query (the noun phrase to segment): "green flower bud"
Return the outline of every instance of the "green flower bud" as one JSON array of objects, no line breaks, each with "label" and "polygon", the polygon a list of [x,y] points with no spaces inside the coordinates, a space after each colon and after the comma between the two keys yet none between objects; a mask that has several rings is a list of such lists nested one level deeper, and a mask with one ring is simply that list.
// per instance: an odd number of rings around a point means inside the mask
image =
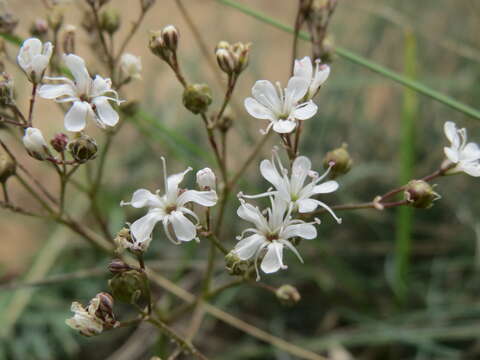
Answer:
[{"label": "green flower bud", "polygon": [[183,103],[186,108],[195,114],[202,113],[206,112],[209,106],[212,102],[212,94],[210,89],[208,85],[204,84],[193,84],[186,87],[183,94]]},{"label": "green flower bud", "polygon": [[113,34],[119,29],[120,25],[120,18],[119,13],[111,9],[107,9],[109,10],[106,10],[101,13],[100,22],[101,29],[111,35]]},{"label": "green flower bud", "polygon": [[239,276],[241,276],[247,273],[249,267],[249,263],[246,261],[242,260],[232,251],[230,251],[225,257],[226,268],[228,271],[230,275]]},{"label": "green flower bud", "polygon": [[323,160],[323,165],[325,169],[329,168],[331,165],[330,176],[331,178],[335,178],[341,175],[345,174],[349,172],[352,166],[353,162],[348,151],[347,152],[348,144],[343,144],[342,146],[327,153]]},{"label": "green flower bud", "polygon": [[441,198],[439,194],[435,192],[430,184],[425,181],[421,180],[412,180],[406,185],[404,193],[405,198],[409,203],[412,207],[425,209],[433,206],[433,202]]},{"label": "green flower bud", "polygon": [[290,285],[283,285],[277,289],[275,293],[277,297],[278,300],[284,305],[288,306],[292,306],[296,304],[301,300],[301,296],[297,289],[294,287]]},{"label": "green flower bud", "polygon": [[8,154],[2,150],[0,153],[0,183],[5,183],[8,179],[11,176],[15,174],[16,168],[16,164]]},{"label": "green flower bud", "polygon": [[81,163],[85,162],[94,158],[97,152],[98,148],[95,140],[87,135],[80,135],[80,136],[72,140],[68,144],[68,149],[75,160]]},{"label": "green flower bud", "polygon": [[143,296],[147,294],[147,290],[144,275],[140,273],[136,270],[131,270],[119,273],[118,273],[111,279],[109,281],[109,286],[114,298],[119,301],[125,303],[133,304],[138,302]]}]

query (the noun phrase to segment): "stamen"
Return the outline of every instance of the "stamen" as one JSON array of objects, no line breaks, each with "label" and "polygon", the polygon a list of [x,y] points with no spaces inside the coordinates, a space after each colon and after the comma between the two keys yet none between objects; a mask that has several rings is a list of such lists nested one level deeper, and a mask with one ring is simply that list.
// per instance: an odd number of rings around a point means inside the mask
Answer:
[{"label": "stamen", "polygon": [[166,161],[164,157],[162,155],[161,160],[162,160],[163,172],[164,182],[165,194],[169,193],[168,192],[167,173],[166,165]]}]

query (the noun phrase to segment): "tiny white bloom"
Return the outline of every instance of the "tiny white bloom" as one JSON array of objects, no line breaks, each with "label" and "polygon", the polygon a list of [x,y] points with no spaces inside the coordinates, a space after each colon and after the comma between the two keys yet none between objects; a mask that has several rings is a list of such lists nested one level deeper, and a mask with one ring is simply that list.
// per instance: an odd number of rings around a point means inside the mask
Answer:
[{"label": "tiny white bloom", "polygon": [[196,180],[198,185],[201,190],[215,190],[216,186],[216,177],[213,171],[209,168],[205,168],[203,169],[198,171],[196,175]]},{"label": "tiny white bloom", "polygon": [[[193,169],[188,168],[183,172],[176,174],[167,177],[165,160],[162,156],[164,175],[164,181],[165,191],[163,195],[159,195],[160,189],[154,194],[145,189],[140,189],[135,191],[130,202],[121,202],[121,205],[130,205],[136,208],[148,207],[148,211],[146,215],[132,223],[130,227],[131,232],[134,242],[140,243],[150,241],[152,232],[157,222],[162,221],[165,233],[172,242],[177,244],[197,239],[196,223],[198,223],[198,217],[194,212],[185,206],[188,203],[193,202],[206,207],[210,207],[215,205],[217,201],[217,195],[214,190],[204,191],[188,190],[180,189],[179,185],[186,173]],[[193,218],[194,222],[187,217]]]},{"label": "tiny white bloom", "polygon": [[[236,245],[233,251],[241,260],[245,260],[254,259],[255,268],[257,271],[257,281],[259,277],[257,265],[258,258],[265,252],[261,265],[262,271],[266,273],[272,273],[288,267],[283,263],[283,248],[286,247],[295,253],[295,254],[303,264],[303,260],[295,247],[288,239],[298,237],[305,239],[315,239],[317,236],[317,231],[313,223],[307,223],[301,220],[295,220],[291,218],[291,205],[276,197],[271,199],[271,208],[266,209],[266,216],[256,207],[240,199],[241,205],[237,211],[239,217],[253,224],[255,227],[244,230],[241,236],[237,237],[239,241]],[[246,233],[251,235],[245,237]]]},{"label": "tiny white bloom", "polygon": [[456,126],[454,122],[449,121],[444,124],[444,131],[447,138],[451,142],[451,147],[444,147],[445,154],[450,161],[456,165],[450,172],[464,172],[470,176],[479,177],[480,175],[480,149],[478,144],[471,142],[467,144],[467,132],[465,128],[459,129]]},{"label": "tiny white bloom", "polygon": [[[329,174],[330,168],[320,177],[317,173],[311,170],[311,162],[306,156],[299,156],[293,162],[290,177],[288,174],[288,170],[284,168],[276,150],[274,150],[272,160],[263,160],[260,165],[260,171],[263,177],[273,185],[275,190],[251,196],[241,194],[240,196],[247,198],[258,198],[273,195],[277,196],[285,202],[293,204],[293,210],[302,213],[314,212],[319,205],[327,210],[335,219],[339,223],[341,223],[341,219],[337,217],[333,211],[324,203],[311,197],[320,194],[324,194],[331,193],[337,190],[339,185],[336,181],[332,180],[318,184]],[[306,179],[311,177],[311,181],[305,184]]]},{"label": "tiny white bloom", "polygon": [[[94,119],[99,126],[103,128],[107,126],[113,127],[118,123],[119,117],[118,113],[110,105],[109,101],[113,101],[120,105],[121,101],[118,98],[117,92],[111,88],[111,80],[97,75],[92,79],[89,74],[84,61],[81,57],[73,54],[63,55],[63,60],[75,79],[74,81],[65,77],[49,77],[48,80],[62,81],[62,84],[50,84],[42,85],[39,90],[39,96],[48,99],[54,99],[58,102],[73,102],[72,106],[65,116],[65,127],[68,131],[77,132],[82,131],[85,127],[87,118]],[[115,97],[104,96],[109,93],[114,95]]]},{"label": "tiny white bloom", "polygon": [[31,156],[36,158],[42,160],[49,156],[48,146],[44,138],[42,133],[39,129],[30,127],[25,130],[25,134],[22,141],[27,151]]},{"label": "tiny white bloom", "polygon": [[320,58],[315,60],[315,70],[312,62],[311,57],[307,56],[300,60],[295,60],[294,69],[294,76],[302,78],[306,80],[310,84],[307,96],[310,100],[314,97],[318,91],[320,87],[327,79],[330,73],[330,67],[326,64],[321,64]]},{"label": "tiny white bloom", "polygon": [[103,321],[96,314],[100,304],[98,297],[92,299],[88,307],[84,308],[81,304],[77,302],[73,302],[71,306],[71,311],[74,312],[74,316],[66,320],[65,323],[70,327],[75,330],[79,331],[82,335],[87,336],[93,336],[102,333],[103,329]]},{"label": "tiny white bloom", "polygon": [[296,120],[305,120],[314,116],[317,111],[317,105],[310,100],[305,102],[301,102],[307,93],[310,85],[308,81],[300,77],[294,76],[288,80],[287,88],[282,89],[279,83],[277,83],[277,88],[270,82],[266,80],[260,80],[255,83],[252,89],[253,98],[251,97],[246,98],[244,104],[247,111],[250,115],[256,118],[269,120],[270,122],[265,132],[266,134],[273,126],[273,130],[278,133],[289,133],[293,131],[297,124]]},{"label": "tiny white bloom", "polygon": [[22,45],[17,56],[17,62],[27,76],[30,81],[36,84],[40,82],[49,63],[53,50],[53,46],[49,41],[44,44],[37,38],[30,38],[25,40]]},{"label": "tiny white bloom", "polygon": [[141,58],[129,53],[124,53],[121,57],[120,62],[120,66],[122,71],[127,78],[138,79],[142,79],[140,74],[142,70]]}]

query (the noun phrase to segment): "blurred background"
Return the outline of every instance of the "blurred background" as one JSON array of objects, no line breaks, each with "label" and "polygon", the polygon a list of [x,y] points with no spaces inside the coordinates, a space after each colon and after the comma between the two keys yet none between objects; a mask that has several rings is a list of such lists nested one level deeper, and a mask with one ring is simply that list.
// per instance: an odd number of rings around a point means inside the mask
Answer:
[{"label": "blurred background", "polygon": [[[338,226],[329,216],[323,216],[317,240],[300,244],[305,264],[300,264],[291,253],[286,255],[289,269],[262,279],[271,286],[293,284],[303,297],[295,307],[284,308],[269,291],[247,286],[228,290],[214,301],[215,305],[271,333],[336,360],[363,359],[480,359],[480,269],[478,180],[464,175],[438,179],[436,190],[443,197],[429,210],[359,210],[340,213],[344,223]],[[81,241],[66,229],[46,221],[24,217],[2,210],[0,220],[0,318],[1,322],[0,359],[145,359],[165,353],[169,342],[148,328],[124,329],[88,339],[79,336],[64,325],[73,299],[85,303],[96,293],[106,289],[108,258]],[[328,205],[371,201],[374,197],[404,183],[406,171],[401,149],[413,151],[412,177],[422,177],[436,170],[443,159],[443,122],[452,121],[468,129],[470,139],[480,141],[479,122],[435,100],[410,91],[395,82],[338,56],[333,56],[331,76],[315,100],[319,107],[316,117],[306,122],[301,152],[311,158],[315,169],[321,170],[324,154],[346,142],[354,160],[353,170],[339,180],[342,189],[323,199]],[[116,139],[108,163],[101,199],[102,212],[107,214],[112,234],[142,213],[119,208],[119,200],[128,200],[134,190],[141,188],[157,189],[161,184],[161,156],[166,156],[170,173],[192,166],[196,170],[212,164],[202,123],[181,105],[181,89],[169,68],[148,50],[148,32],[172,23],[181,31],[179,58],[188,80],[208,83],[214,91],[214,104],[219,105],[225,86],[209,66],[175,1],[158,0],[126,50],[142,58],[143,78],[124,87],[124,98],[140,103],[139,115],[127,124]],[[480,94],[480,3],[476,0],[434,0],[412,1],[376,0],[340,0],[328,31],[334,44],[408,76],[476,108]],[[219,40],[252,42],[250,64],[240,78],[233,100],[235,118],[230,143],[232,169],[240,164],[266,124],[247,115],[242,105],[257,79],[287,82],[290,69],[292,36],[213,0],[182,0],[214,58],[214,49]],[[289,359],[295,358],[207,316],[195,342],[210,359]],[[198,269],[205,263],[207,247],[192,243],[175,248],[157,231],[147,259],[157,262],[162,274],[188,290],[198,281]],[[90,50],[88,39],[81,28],[83,0],[65,3],[65,23],[77,26],[77,54],[85,58],[92,74],[106,72]],[[48,15],[41,1],[3,1],[1,11],[13,13],[20,21],[15,34],[25,39],[33,22]],[[242,4],[262,12],[293,27],[298,1],[238,0]],[[63,112],[46,100],[38,100],[36,123],[48,137],[63,130]],[[138,15],[138,1],[111,0],[107,7],[120,12],[122,25],[117,37],[123,38]],[[58,187],[54,171],[25,155],[19,146],[18,156],[52,192]],[[14,76],[18,104],[25,110],[29,99],[29,85],[18,67],[6,61],[6,71]],[[240,187],[246,193],[258,193],[268,186],[257,171],[260,158],[251,166]],[[235,215],[236,199],[229,201],[228,236],[222,240],[230,249],[244,225]],[[90,220],[82,196],[70,191],[68,207],[87,224]],[[14,285],[79,271],[79,278],[33,286]],[[400,287],[394,273],[395,260],[409,255],[404,278]],[[36,206],[29,195],[12,186],[14,201],[27,208]],[[178,300],[156,288],[160,308],[167,312]],[[219,260],[216,281],[220,283],[230,280]],[[298,56],[311,55],[310,43],[301,41]],[[88,130],[102,146],[102,133],[90,124]],[[413,121],[413,132],[404,137],[404,121]],[[18,48],[8,43],[7,53],[14,60]],[[189,314],[176,325],[181,330],[190,322]],[[272,142],[264,148],[263,156],[270,156]],[[410,250],[394,245],[411,243]]]}]

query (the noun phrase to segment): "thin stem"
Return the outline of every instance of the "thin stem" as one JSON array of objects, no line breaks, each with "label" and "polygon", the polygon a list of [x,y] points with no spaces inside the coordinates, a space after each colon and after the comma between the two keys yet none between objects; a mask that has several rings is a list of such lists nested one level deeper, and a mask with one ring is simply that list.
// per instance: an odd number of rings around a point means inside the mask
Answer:
[{"label": "thin stem", "polygon": [[36,96],[37,85],[35,82],[32,87],[32,91],[31,95],[30,102],[28,117],[28,126],[31,127],[33,126],[33,112]]},{"label": "thin stem", "polygon": [[2,184],[1,182],[4,198],[4,200],[6,204],[9,204],[10,200],[9,199],[8,191],[6,183],[6,181],[2,181]]},{"label": "thin stem", "polygon": [[111,77],[113,78],[113,74],[115,66],[115,62],[111,53],[110,52],[106,41],[100,25],[100,20],[98,15],[99,13],[98,9],[96,7],[96,2],[91,1],[89,3],[91,6],[92,13],[95,24],[96,29],[97,28],[99,40],[100,40],[101,47],[102,47],[106,57],[107,57],[107,61]]},{"label": "thin stem", "polygon": [[292,54],[291,62],[290,67],[291,76],[293,76],[294,70],[295,61],[297,56],[298,40],[298,35],[300,31],[302,24],[302,17],[303,19],[302,12],[302,3],[300,0],[299,3],[296,17],[295,22],[293,35]]},{"label": "thin stem", "polygon": [[31,212],[7,202],[0,201],[0,207],[7,210],[27,216],[38,217],[43,217],[42,215]]},{"label": "thin stem", "polygon": [[[142,9],[140,14],[137,20],[133,23],[132,28],[120,47],[118,52],[114,59],[115,66],[118,62],[122,54],[125,50],[127,46],[139,28],[148,10],[146,12]],[[112,52],[113,54],[113,49]]]}]

